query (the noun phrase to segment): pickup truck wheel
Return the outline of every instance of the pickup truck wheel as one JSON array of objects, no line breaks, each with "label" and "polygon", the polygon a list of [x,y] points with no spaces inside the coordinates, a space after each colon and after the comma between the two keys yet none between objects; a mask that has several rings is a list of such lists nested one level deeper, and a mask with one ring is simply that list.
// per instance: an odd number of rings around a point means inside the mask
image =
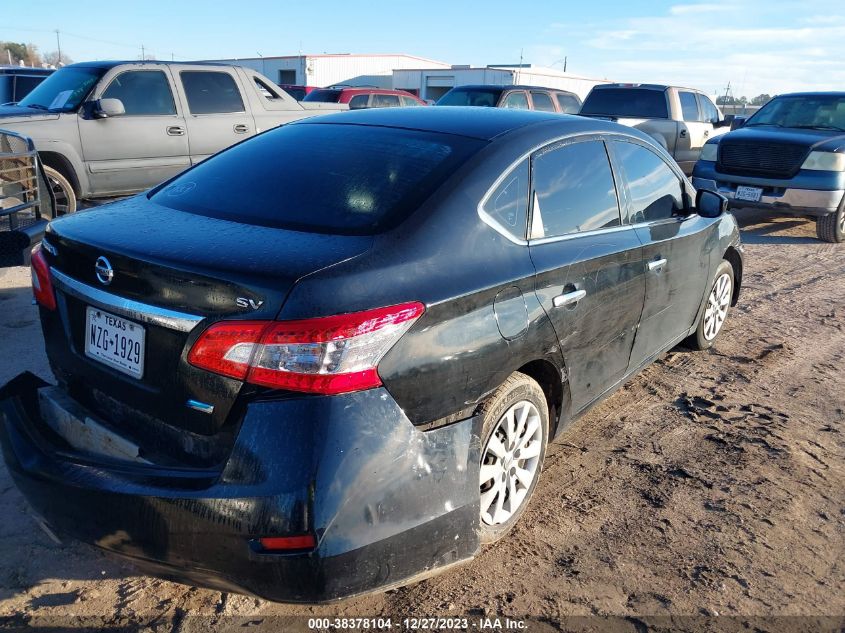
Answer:
[{"label": "pickup truck wheel", "polygon": [[836,213],[826,215],[818,218],[816,223],[817,235],[820,240],[833,243],[841,243],[845,241],[845,201],[844,199]]},{"label": "pickup truck wheel", "polygon": [[75,212],[77,208],[77,199],[74,191],[69,181],[59,172],[53,168],[45,165],[43,168],[46,177],[55,198],[56,206],[56,217]]},{"label": "pickup truck wheel", "polygon": [[723,260],[717,269],[715,276],[705,303],[704,309],[700,317],[695,334],[691,335],[686,342],[688,346],[696,350],[705,350],[711,347],[721,332],[730,310],[733,295],[734,283],[734,270],[730,263]]},{"label": "pickup truck wheel", "polygon": [[549,416],[546,398],[539,384],[527,375],[515,372],[497,389],[479,411],[483,418],[480,476],[480,522],[482,543],[492,543],[502,538],[517,522],[528,504],[538,481],[546,450]]}]

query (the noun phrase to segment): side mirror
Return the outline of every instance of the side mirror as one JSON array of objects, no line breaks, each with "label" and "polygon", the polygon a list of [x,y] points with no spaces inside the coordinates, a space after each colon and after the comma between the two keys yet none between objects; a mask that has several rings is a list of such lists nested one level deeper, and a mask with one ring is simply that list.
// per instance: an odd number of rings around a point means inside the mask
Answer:
[{"label": "side mirror", "polygon": [[730,129],[733,130],[738,129],[744,126],[747,121],[747,117],[739,116],[735,116],[731,123]]},{"label": "side mirror", "polygon": [[95,101],[94,112],[95,118],[107,118],[117,116],[125,115],[125,107],[121,100],[114,98],[106,98]]},{"label": "side mirror", "polygon": [[727,211],[729,203],[727,198],[720,194],[709,190],[702,189],[697,191],[696,198],[696,210],[699,215],[706,218],[717,218]]},{"label": "side mirror", "polygon": [[733,114],[725,115],[723,119],[715,122],[713,124],[715,128],[728,127],[732,127],[734,121],[737,116]]}]

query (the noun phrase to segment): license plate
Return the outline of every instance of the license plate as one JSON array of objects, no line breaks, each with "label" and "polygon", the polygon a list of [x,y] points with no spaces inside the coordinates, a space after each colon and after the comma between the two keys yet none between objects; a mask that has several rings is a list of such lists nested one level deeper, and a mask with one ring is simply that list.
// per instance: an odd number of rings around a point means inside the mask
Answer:
[{"label": "license plate", "polygon": [[738,186],[735,195],[735,199],[738,200],[753,202],[759,202],[763,191],[763,189],[761,188],[745,186]]},{"label": "license plate", "polygon": [[86,328],[85,351],[86,355],[119,371],[139,379],[144,375],[145,329],[138,324],[93,307],[86,307]]}]

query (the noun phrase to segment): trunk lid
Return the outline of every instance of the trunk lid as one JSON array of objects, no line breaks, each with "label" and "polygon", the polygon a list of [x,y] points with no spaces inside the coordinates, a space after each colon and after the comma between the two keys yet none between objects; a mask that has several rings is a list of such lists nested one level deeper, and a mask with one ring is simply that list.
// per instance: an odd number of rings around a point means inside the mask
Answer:
[{"label": "trunk lid", "polygon": [[[41,312],[47,349],[55,374],[73,396],[94,411],[101,420],[130,434],[140,445],[166,453],[173,445],[183,445],[184,453],[169,456],[216,460],[219,447],[212,438],[230,441],[238,420],[242,382],[194,368],[185,360],[190,347],[207,324],[220,319],[271,320],[277,316],[291,287],[302,277],[368,251],[373,237],[328,235],[249,225],[196,215],[159,206],[142,195],[56,220],[48,228],[44,250],[55,280],[59,308],[56,313]],[[86,354],[86,338],[89,334],[88,307],[123,318],[145,331],[142,377],[133,377]],[[95,269],[99,258],[106,258],[114,274],[110,282],[104,285]],[[190,406],[191,400],[207,407]]]}]

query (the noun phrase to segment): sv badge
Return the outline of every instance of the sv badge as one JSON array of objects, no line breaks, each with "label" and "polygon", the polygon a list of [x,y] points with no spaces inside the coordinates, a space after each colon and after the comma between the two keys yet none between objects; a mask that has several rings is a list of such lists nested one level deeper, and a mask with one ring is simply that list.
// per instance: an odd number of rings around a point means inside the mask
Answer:
[{"label": "sv badge", "polygon": [[260,300],[256,301],[256,300],[250,298],[238,297],[236,300],[236,305],[241,308],[250,308],[253,310],[257,310],[263,305],[264,301]]}]

